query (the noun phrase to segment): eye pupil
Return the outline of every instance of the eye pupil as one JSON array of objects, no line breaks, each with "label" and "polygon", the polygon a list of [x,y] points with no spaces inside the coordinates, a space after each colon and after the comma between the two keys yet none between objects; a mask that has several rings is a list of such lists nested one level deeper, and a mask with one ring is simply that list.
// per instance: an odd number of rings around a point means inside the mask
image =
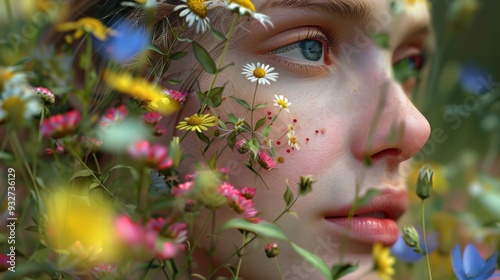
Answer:
[{"label": "eye pupil", "polygon": [[299,44],[301,51],[302,55],[307,59],[311,61],[318,61],[321,59],[323,52],[323,47],[322,43],[316,40],[311,40],[307,39],[309,40],[303,40],[299,42]]}]

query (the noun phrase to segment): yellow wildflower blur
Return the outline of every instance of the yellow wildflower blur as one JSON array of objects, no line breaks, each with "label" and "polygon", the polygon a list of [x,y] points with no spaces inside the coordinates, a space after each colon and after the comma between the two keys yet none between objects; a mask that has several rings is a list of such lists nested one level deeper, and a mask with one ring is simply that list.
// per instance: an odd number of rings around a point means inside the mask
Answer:
[{"label": "yellow wildflower blur", "polygon": [[147,109],[151,111],[155,111],[164,115],[173,113],[179,106],[178,102],[170,98],[165,94],[163,94],[161,89],[141,78],[135,78],[128,73],[116,73],[109,70],[105,70],[103,78],[110,87],[115,90],[128,95],[147,103]]},{"label": "yellow wildflower blur", "polygon": [[380,279],[385,280],[389,280],[393,279],[392,277],[395,273],[393,266],[395,262],[395,258],[390,255],[390,247],[385,247],[380,243],[375,243],[373,247],[374,271],[376,271]]},{"label": "yellow wildflower blur", "polygon": [[85,33],[90,33],[98,39],[101,40],[105,40],[108,35],[112,35],[114,31],[108,28],[102,24],[102,22],[97,19],[89,17],[84,17],[74,22],[68,22],[62,23],[57,25],[56,29],[61,32],[72,31],[74,30],[73,36],[67,36],[66,39],[68,43],[71,43],[74,38],[76,40],[81,38]]},{"label": "yellow wildflower blur", "polygon": [[76,245],[81,248],[86,248],[94,253],[92,259],[98,262],[110,262],[118,257],[115,241],[117,239],[113,225],[113,212],[110,205],[99,203],[91,203],[87,196],[78,196],[59,190],[46,195],[43,200],[47,217],[46,229],[47,245],[61,253],[68,254],[73,251]]}]

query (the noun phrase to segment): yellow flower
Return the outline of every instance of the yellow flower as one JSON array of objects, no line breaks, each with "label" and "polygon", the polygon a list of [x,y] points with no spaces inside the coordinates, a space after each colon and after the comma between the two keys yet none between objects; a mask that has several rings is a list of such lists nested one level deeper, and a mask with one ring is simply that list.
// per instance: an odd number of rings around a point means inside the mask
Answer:
[{"label": "yellow flower", "polygon": [[385,247],[380,243],[375,243],[373,249],[374,267],[374,271],[376,271],[381,280],[391,280],[393,275],[395,274],[395,270],[394,270],[393,266],[395,262],[395,258],[390,255],[390,247]]},{"label": "yellow flower", "polygon": [[68,22],[62,23],[57,25],[56,29],[61,32],[72,31],[74,30],[73,37],[69,36],[66,37],[68,43],[72,43],[72,39],[78,39],[82,37],[86,33],[90,33],[100,40],[105,40],[108,35],[112,35],[114,31],[110,29],[105,26],[98,20],[94,18],[88,17],[84,17],[74,22]]},{"label": "yellow flower", "polygon": [[105,70],[103,78],[110,87],[115,90],[128,95],[147,103],[147,109],[158,112],[165,115],[174,112],[178,107],[178,103],[174,100],[168,97],[168,95],[164,94],[161,89],[141,78],[134,78],[128,73],[115,73],[109,70]]},{"label": "yellow flower", "polygon": [[[52,249],[64,254],[76,253],[77,251],[81,251],[78,255],[85,258],[91,257],[91,259],[101,262],[105,259],[113,259],[119,256],[116,254],[115,231],[113,227],[113,212],[111,206],[101,203],[92,203],[88,196],[80,196],[76,194],[71,194],[64,191],[56,191],[45,196],[43,200],[46,211],[47,223],[45,224],[46,240]],[[75,251],[75,248],[87,248],[87,250],[79,250]],[[102,250],[103,254],[99,254]]]},{"label": "yellow flower", "polygon": [[182,130],[188,130],[202,132],[207,130],[207,127],[211,127],[216,125],[216,121],[217,119],[214,115],[206,114],[202,115],[194,114],[193,116],[187,117],[176,126],[177,129]]}]

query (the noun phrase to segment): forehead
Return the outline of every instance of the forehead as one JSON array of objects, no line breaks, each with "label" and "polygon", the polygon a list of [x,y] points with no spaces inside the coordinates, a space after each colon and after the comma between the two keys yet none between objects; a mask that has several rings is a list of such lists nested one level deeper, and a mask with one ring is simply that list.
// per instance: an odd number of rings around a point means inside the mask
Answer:
[{"label": "forehead", "polygon": [[340,19],[362,23],[377,20],[383,13],[388,17],[391,24],[388,24],[386,31],[396,31],[393,29],[402,29],[397,26],[402,24],[406,27],[410,27],[417,30],[426,29],[430,29],[430,15],[427,0],[253,0],[259,12],[268,13],[272,10],[283,10],[283,13],[289,13],[293,16],[293,10],[309,11],[313,13],[318,13],[328,15],[336,19]]}]

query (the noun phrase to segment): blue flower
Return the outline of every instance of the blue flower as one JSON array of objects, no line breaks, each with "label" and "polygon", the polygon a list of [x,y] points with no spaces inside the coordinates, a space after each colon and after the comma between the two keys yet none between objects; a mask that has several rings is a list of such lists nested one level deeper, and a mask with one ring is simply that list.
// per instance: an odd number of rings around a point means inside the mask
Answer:
[{"label": "blue flower", "polygon": [[496,263],[498,255],[498,252],[496,252],[486,261],[482,259],[477,250],[471,243],[467,245],[464,252],[463,259],[461,257],[460,251],[460,247],[457,243],[452,253],[452,263],[453,269],[455,274],[459,280],[485,280],[492,276],[496,268]]},{"label": "blue flower", "polygon": [[[396,242],[391,249],[391,254],[401,261],[408,263],[413,263],[418,261],[425,256],[420,254],[413,251],[414,249],[406,245],[406,244],[401,233],[400,233]],[[437,235],[436,231],[432,233],[427,235],[427,246],[430,253],[434,251],[438,246]],[[421,250],[425,252],[424,243],[422,238],[420,238],[419,242]],[[418,234],[422,237],[422,230],[419,228],[417,228]]]},{"label": "blue flower", "polygon": [[460,71],[460,75],[459,82],[462,88],[466,91],[473,94],[477,95],[481,95],[486,93],[492,90],[493,88],[492,76],[488,74],[485,70],[478,66],[473,64],[466,64],[461,67]]},{"label": "blue flower", "polygon": [[98,45],[98,52],[104,57],[108,57],[118,62],[125,62],[131,59],[136,55],[148,48],[151,41],[151,37],[150,33],[145,26],[138,25],[134,25],[130,22],[126,20],[121,20],[112,27],[115,32],[114,36],[109,36],[105,41]]}]

